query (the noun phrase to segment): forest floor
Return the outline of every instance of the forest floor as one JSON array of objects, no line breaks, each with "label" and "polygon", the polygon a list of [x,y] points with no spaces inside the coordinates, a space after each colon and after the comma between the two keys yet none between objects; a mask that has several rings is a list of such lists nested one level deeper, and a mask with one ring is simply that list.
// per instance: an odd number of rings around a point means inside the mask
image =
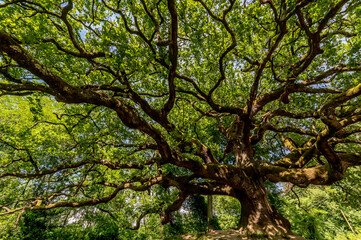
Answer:
[{"label": "forest floor", "polygon": [[286,237],[271,237],[273,238],[267,237],[258,236],[252,237],[242,236],[238,231],[234,230],[216,230],[218,231],[213,231],[205,234],[205,233],[183,235],[178,239],[187,240],[261,240],[265,239],[276,240],[287,240],[285,239],[294,240],[304,240],[306,239],[295,235],[291,236],[290,235],[285,238]]}]

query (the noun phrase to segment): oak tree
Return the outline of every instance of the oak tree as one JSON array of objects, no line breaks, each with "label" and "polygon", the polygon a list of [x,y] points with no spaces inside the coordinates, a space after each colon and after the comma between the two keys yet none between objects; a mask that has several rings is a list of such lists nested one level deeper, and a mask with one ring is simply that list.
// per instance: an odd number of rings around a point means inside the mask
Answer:
[{"label": "oak tree", "polygon": [[28,210],[43,210],[65,207],[81,207],[102,204],[136,192],[148,191],[154,200],[152,206],[141,208],[134,228],[138,228],[142,217],[152,213],[159,214],[163,224],[169,223],[172,212],[178,210],[188,196],[197,194],[208,195],[227,195],[238,199],[242,207],[239,225],[241,234],[255,234],[284,235],[291,234],[290,223],[269,203],[265,182],[281,183],[285,182],[302,187],[311,185],[330,185],[343,178],[347,169],[361,164],[360,132],[361,110],[360,58],[361,2],[357,0],[268,0],[264,1],[232,0],[136,0],[70,0],[66,2],[51,0],[2,0],[0,4],[0,89],[1,93],[0,174],[1,188],[9,190],[1,199],[1,215],[18,213]]}]

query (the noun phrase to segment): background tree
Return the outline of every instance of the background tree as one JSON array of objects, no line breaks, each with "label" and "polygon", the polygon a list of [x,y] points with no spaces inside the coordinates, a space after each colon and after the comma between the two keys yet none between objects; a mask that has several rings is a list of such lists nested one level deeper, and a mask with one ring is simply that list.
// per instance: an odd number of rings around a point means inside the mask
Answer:
[{"label": "background tree", "polygon": [[[253,2],[249,1],[179,1],[171,0],[147,1],[92,1],[80,0],[67,2],[14,0],[0,2],[0,62],[2,106],[0,186],[13,190],[1,198],[2,215],[31,210],[44,210],[62,207],[94,206],[114,200],[122,201],[125,208],[128,202],[133,200],[135,213],[126,216],[136,218],[135,224],[129,228],[139,228],[142,219],[149,214],[160,214],[163,224],[170,221],[170,213],[180,208],[187,197],[194,194],[231,196],[239,200],[242,206],[239,228],[244,234],[290,234],[290,223],[268,202],[265,181],[290,183],[300,187],[315,185],[330,185],[343,178],[347,168],[361,164],[360,145],[360,35],[360,2],[349,0],[334,1],[282,0]],[[140,198],[135,192],[150,191],[146,197]]]}]

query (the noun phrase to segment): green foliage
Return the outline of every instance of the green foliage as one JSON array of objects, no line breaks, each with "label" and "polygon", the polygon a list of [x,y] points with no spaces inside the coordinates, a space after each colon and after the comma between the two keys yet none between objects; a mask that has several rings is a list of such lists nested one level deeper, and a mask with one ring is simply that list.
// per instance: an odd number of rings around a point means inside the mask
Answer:
[{"label": "green foliage", "polygon": [[28,240],[35,239],[43,240],[47,238],[48,234],[47,232],[48,228],[47,223],[50,219],[50,218],[47,219],[48,212],[40,211],[42,212],[27,212],[29,211],[25,212],[22,219],[20,223],[21,234],[22,234],[24,240]]},{"label": "green foliage", "polygon": [[241,206],[238,200],[232,197],[226,196],[215,196],[214,199],[214,207],[215,217],[217,217],[217,220],[219,224],[220,229],[237,229],[241,214]]},{"label": "green foliage", "polygon": [[207,231],[208,224],[207,221],[207,204],[204,196],[198,195],[191,195],[183,205],[184,210],[189,212],[186,217],[185,224],[188,225],[187,229],[192,229],[192,232],[203,232]]},{"label": "green foliage", "polygon": [[356,230],[355,228],[355,234],[349,231],[345,233],[344,232],[342,233],[337,233],[337,235],[333,238],[336,240],[346,240],[344,239],[351,240],[357,240],[361,238],[361,228],[357,228]]},{"label": "green foliage", "polygon": [[187,231],[184,226],[182,215],[177,211],[178,212],[174,212],[171,216],[170,223],[164,227],[164,234],[165,236],[170,238],[173,236],[187,233]]},{"label": "green foliage", "polygon": [[207,232],[208,228],[207,215],[207,205],[204,197],[200,195],[190,195],[184,203],[181,210],[176,212],[172,214],[171,219],[169,226],[165,226],[165,236],[171,236],[183,234],[202,232]]},{"label": "green foliage", "polygon": [[304,189],[293,187],[293,190],[284,195],[279,196],[280,200],[282,204],[278,206],[281,211],[291,222],[293,231],[303,236],[308,239],[318,239],[322,240],[345,239],[354,238],[353,234],[344,217],[341,212],[342,210],[351,226],[355,230],[356,234],[360,234],[361,218],[361,204],[359,204],[359,194],[361,187],[358,182],[353,182],[360,177],[359,167],[348,173],[345,178],[334,186],[314,186]]}]

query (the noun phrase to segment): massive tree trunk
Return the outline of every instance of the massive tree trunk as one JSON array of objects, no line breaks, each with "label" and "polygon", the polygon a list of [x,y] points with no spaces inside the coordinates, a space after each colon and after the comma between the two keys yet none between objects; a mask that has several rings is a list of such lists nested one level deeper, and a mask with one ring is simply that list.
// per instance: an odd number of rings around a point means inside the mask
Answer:
[{"label": "massive tree trunk", "polygon": [[251,182],[250,188],[245,190],[237,191],[236,195],[241,204],[241,218],[239,224],[240,232],[242,235],[253,236],[261,235],[262,236],[286,236],[291,234],[291,227],[290,222],[279,213],[276,208],[271,205],[267,197],[266,189],[262,180],[258,179],[254,180],[254,178]]},{"label": "massive tree trunk", "polygon": [[279,213],[270,203],[267,197],[267,192],[262,177],[257,170],[257,164],[254,158],[254,150],[251,143],[250,136],[251,127],[249,123],[243,121],[236,117],[227,135],[228,141],[231,145],[236,161],[236,166],[240,168],[243,174],[236,174],[236,178],[232,178],[236,198],[240,201],[242,210],[241,211],[241,218],[239,223],[240,233],[243,235],[252,236],[256,235],[265,236],[286,236],[291,234],[291,223]]}]

